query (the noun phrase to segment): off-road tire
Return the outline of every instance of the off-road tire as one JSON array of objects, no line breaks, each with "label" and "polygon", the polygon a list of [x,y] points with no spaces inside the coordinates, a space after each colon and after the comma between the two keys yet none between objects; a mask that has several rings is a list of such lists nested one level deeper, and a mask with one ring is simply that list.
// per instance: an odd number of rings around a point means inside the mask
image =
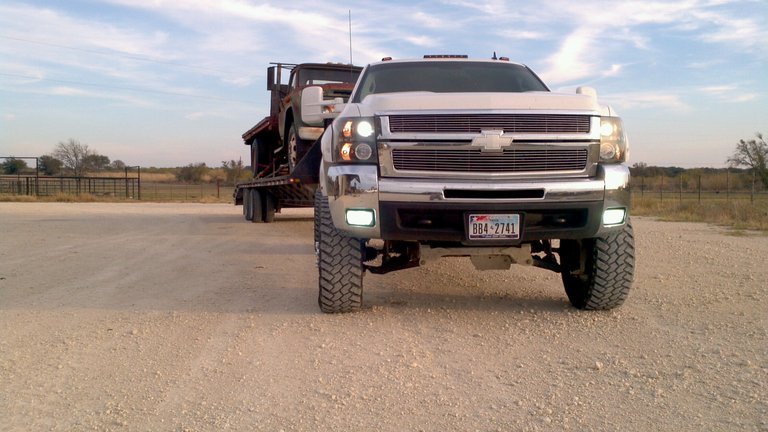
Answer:
[{"label": "off-road tire", "polygon": [[337,230],[333,224],[327,198],[321,197],[319,205],[319,231],[318,246],[319,294],[318,301],[321,311],[328,313],[337,313],[358,311],[362,306],[363,276],[364,272],[363,261],[364,243],[359,239],[348,237]]},{"label": "off-road tire", "polygon": [[264,215],[263,200],[262,195],[260,191],[256,189],[250,189],[250,196],[249,200],[251,211],[252,217],[251,221],[254,223],[260,223],[264,222]]},{"label": "off-road tire", "polygon": [[324,198],[320,189],[321,188],[317,188],[315,192],[314,201],[314,248],[316,259],[316,265],[317,263],[317,259],[319,256],[319,250],[320,228],[320,215],[321,211],[320,209],[322,202]]},{"label": "off-road tire", "polygon": [[634,278],[635,256],[633,229],[630,220],[620,231],[603,237],[583,240],[561,240],[560,255],[563,282],[567,296],[574,307],[586,310],[608,310],[622,305],[628,296]]}]

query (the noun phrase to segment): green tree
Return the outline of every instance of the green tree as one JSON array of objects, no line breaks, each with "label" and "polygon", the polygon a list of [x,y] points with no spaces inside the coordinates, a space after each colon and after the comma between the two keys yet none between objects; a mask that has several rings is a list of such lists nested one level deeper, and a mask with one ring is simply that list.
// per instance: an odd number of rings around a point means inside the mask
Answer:
[{"label": "green tree", "polygon": [[764,187],[768,188],[768,168],[765,166],[768,161],[768,146],[762,134],[758,132],[755,139],[746,141],[742,139],[737,145],[734,154],[727,160],[733,166],[746,166],[751,168],[757,177],[759,177]]},{"label": "green tree", "polygon": [[197,183],[201,182],[204,175],[208,172],[208,168],[204,162],[198,163],[192,163],[184,167],[180,168],[176,176],[179,181]]},{"label": "green tree", "polygon": [[57,159],[61,160],[64,166],[73,172],[74,176],[79,177],[83,176],[86,172],[88,168],[87,163],[88,157],[97,154],[89,148],[88,145],[81,143],[77,140],[71,138],[65,142],[59,142],[52,154]]},{"label": "green tree", "polygon": [[85,166],[87,171],[102,171],[110,165],[110,161],[108,157],[103,155],[98,154],[94,152],[94,153],[87,156],[84,161]]},{"label": "green tree", "polygon": [[118,159],[111,162],[110,167],[115,170],[122,171],[126,168],[126,164],[121,160]]},{"label": "green tree", "polygon": [[20,174],[28,168],[27,164],[24,160],[11,157],[6,159],[1,165],[0,163],[0,168],[4,174],[13,175]]},{"label": "green tree", "polygon": [[226,182],[229,184],[234,184],[240,181],[243,177],[245,170],[245,168],[241,157],[237,161],[233,160],[227,161],[222,161],[222,168],[226,174]]},{"label": "green tree", "polygon": [[43,155],[38,158],[39,168],[41,173],[45,175],[56,175],[60,173],[63,165],[61,160],[49,155]]}]

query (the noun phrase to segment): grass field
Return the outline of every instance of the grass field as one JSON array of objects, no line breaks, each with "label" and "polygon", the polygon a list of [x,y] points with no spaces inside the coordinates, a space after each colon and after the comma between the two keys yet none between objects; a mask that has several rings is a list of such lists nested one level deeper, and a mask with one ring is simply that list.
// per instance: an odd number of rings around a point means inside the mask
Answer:
[{"label": "grass field", "polygon": [[[736,231],[754,230],[768,233],[768,195],[762,193],[753,197],[748,193],[732,193],[728,195],[716,193],[694,194],[678,194],[671,192],[664,194],[646,192],[642,195],[636,192],[633,196],[632,215],[656,217],[665,221],[678,221],[701,222],[730,227]],[[161,182],[142,182],[141,193],[141,201],[161,202],[232,203],[233,186],[218,186],[214,184],[177,184]],[[127,200],[122,196],[99,196],[88,194],[59,194],[38,197],[26,195],[0,195],[0,201],[21,202],[49,201],[58,202],[114,202]],[[131,196],[128,200],[136,200],[139,196]]]},{"label": "grass field", "polygon": [[671,193],[669,198],[663,200],[656,196],[647,196],[641,197],[637,194],[633,197],[632,214],[642,216],[651,216],[667,221],[679,221],[702,222],[731,227],[736,230],[754,230],[768,232],[768,199],[764,196],[757,197],[758,199],[751,200],[749,195],[731,198],[706,196],[699,200],[690,198],[677,199]]}]

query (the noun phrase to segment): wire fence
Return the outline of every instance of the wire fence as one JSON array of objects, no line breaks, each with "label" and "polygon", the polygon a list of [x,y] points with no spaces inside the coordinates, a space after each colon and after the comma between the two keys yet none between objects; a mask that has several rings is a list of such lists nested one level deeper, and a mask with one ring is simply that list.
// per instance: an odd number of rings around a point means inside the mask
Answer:
[{"label": "wire fence", "polygon": [[695,201],[702,202],[716,200],[728,201],[733,200],[756,202],[768,202],[768,191],[755,176],[742,173],[734,174],[726,173],[700,174],[681,174],[674,176],[661,175],[645,176],[636,175],[631,178],[631,189],[634,196],[644,199],[663,201]]},{"label": "wire fence", "polygon": [[230,200],[235,186],[228,186],[218,183],[185,184],[156,182],[152,183],[143,182],[142,185],[142,199],[153,201],[197,201],[209,199],[222,200]]},{"label": "wire fence", "polygon": [[[52,177],[23,175],[5,176],[0,176],[0,194],[40,196],[53,196],[59,194],[86,194],[117,199],[127,199],[157,201],[195,201],[206,200],[229,201],[232,196],[233,186],[218,181],[214,183],[182,183],[141,181],[140,177]],[[702,174],[694,173],[683,173],[676,175],[635,175],[631,177],[631,189],[634,197],[648,200],[669,201],[692,201],[733,200],[768,203],[768,191],[752,174],[720,172]]]},{"label": "wire fence", "polygon": [[88,194],[96,196],[107,196],[131,199],[140,199],[140,180],[136,177],[122,177],[118,178],[100,177],[70,177],[64,176],[56,177],[21,175],[14,176],[0,176],[0,193],[14,195],[49,196],[60,194]]},{"label": "wire fence", "polygon": [[233,186],[222,184],[219,180],[215,183],[184,183],[150,182],[143,181],[138,177],[55,177],[24,175],[0,176],[0,194],[48,197],[59,195],[81,195],[86,194],[98,197],[117,199],[157,201],[186,201],[195,202],[203,200],[225,201],[231,199]]}]

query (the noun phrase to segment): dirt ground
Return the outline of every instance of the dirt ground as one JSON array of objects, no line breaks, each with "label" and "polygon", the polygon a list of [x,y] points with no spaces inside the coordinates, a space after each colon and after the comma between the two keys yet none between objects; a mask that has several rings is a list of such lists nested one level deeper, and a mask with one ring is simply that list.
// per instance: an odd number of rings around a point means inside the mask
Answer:
[{"label": "dirt ground", "polygon": [[385,275],[366,275],[365,310],[355,314],[323,315],[318,310],[311,210],[288,210],[273,224],[246,224],[239,207],[221,205],[125,203],[0,203],[0,431],[79,430],[150,431],[480,430],[767,431],[768,422],[768,237],[752,234],[733,236],[722,228],[635,218],[638,269],[634,288],[625,306],[609,312],[580,312],[569,307],[558,276],[542,269],[515,267],[509,271],[476,272],[467,259],[446,259],[431,266]]}]

